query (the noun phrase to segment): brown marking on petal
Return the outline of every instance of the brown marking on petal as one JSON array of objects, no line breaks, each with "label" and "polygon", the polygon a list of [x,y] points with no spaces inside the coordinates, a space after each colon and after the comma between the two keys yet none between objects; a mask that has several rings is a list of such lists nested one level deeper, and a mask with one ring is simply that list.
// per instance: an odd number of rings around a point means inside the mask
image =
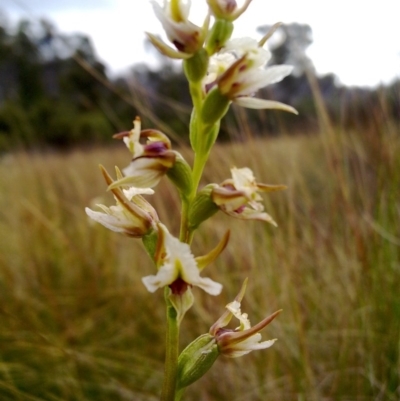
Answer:
[{"label": "brown marking on petal", "polygon": [[178,51],[185,52],[186,50],[185,45],[175,40],[172,42],[177,49]]},{"label": "brown marking on petal", "polygon": [[240,331],[236,331],[229,333],[224,333],[218,340],[218,345],[223,346],[230,345],[239,343],[256,334],[274,320],[274,318],[282,312],[282,310],[278,310],[257,324],[253,326],[249,329]]},{"label": "brown marking on petal", "polygon": [[237,2],[234,0],[228,0],[225,5],[225,8],[226,12],[230,14],[231,13],[237,8]]},{"label": "brown marking on petal", "polygon": [[205,92],[208,93],[216,84],[216,80],[214,80],[214,81],[205,85]]},{"label": "brown marking on petal", "polygon": [[241,206],[235,210],[234,209],[234,213],[241,214],[244,210],[246,207],[246,205],[243,205]]},{"label": "brown marking on petal", "polygon": [[143,138],[147,138],[151,139],[152,142],[163,142],[169,150],[171,147],[171,142],[167,136],[162,132],[158,130],[152,129],[145,129],[140,132],[140,137]]},{"label": "brown marking on petal", "polygon": [[130,131],[122,131],[124,132],[117,133],[112,136],[112,138],[117,139],[121,139],[130,135]]},{"label": "brown marking on petal", "polygon": [[229,183],[221,186],[224,186],[222,187],[229,190],[236,191],[236,189],[233,184]]},{"label": "brown marking on petal", "polygon": [[156,142],[151,142],[148,144],[144,146],[144,152],[147,154],[145,155],[150,154],[153,156],[164,153],[168,149],[167,145],[163,142],[158,141]]},{"label": "brown marking on petal", "polygon": [[182,295],[187,291],[188,287],[191,287],[191,285],[187,283],[181,278],[176,279],[172,284],[168,285],[172,292],[172,294],[181,296]]},{"label": "brown marking on petal", "polygon": [[234,332],[234,330],[230,329],[223,328],[219,328],[216,332],[214,336],[217,337],[218,337],[226,333]]}]

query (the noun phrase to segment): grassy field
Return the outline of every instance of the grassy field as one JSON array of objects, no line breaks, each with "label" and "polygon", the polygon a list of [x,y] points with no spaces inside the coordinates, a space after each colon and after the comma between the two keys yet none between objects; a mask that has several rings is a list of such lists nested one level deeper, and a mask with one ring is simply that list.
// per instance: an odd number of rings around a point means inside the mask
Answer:
[{"label": "grassy field", "polygon": [[[279,229],[259,222],[247,222],[230,219],[221,213],[201,227],[194,241],[195,255],[209,250],[227,229],[231,230],[231,242],[216,263],[208,268],[207,275],[224,284],[224,292],[216,299],[194,289],[197,300],[183,324],[181,342],[183,346],[208,329],[235,295],[245,277],[249,277],[249,284],[243,307],[253,324],[280,307],[284,311],[263,333],[263,339],[279,338],[272,348],[235,359],[219,359],[211,370],[187,391],[185,400],[200,401],[226,400],[237,401],[394,401],[400,399],[400,127],[388,122],[361,130],[335,128],[321,118],[320,133],[268,139],[249,138],[241,143],[218,145],[212,153],[204,183],[221,181],[228,177],[230,167],[251,166],[260,182],[288,185],[288,190],[265,197],[266,208],[279,224]],[[164,311],[162,290],[150,295],[141,283],[141,277],[155,272],[139,241],[115,234],[87,220],[83,207],[96,203],[112,204],[97,166],[100,162],[110,169],[127,165],[130,154],[121,145],[112,149],[76,150],[66,154],[15,154],[2,157],[0,168],[0,399],[22,401],[157,400],[163,371],[164,333]],[[151,200],[172,232],[178,233],[178,198],[171,185],[164,180]]]}]

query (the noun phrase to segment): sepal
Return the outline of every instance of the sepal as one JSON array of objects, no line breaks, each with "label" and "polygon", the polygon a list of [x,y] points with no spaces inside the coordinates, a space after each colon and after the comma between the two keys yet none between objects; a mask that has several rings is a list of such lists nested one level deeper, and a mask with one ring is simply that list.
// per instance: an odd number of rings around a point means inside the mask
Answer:
[{"label": "sepal", "polygon": [[228,230],[222,238],[216,247],[209,252],[208,254],[198,257],[195,258],[197,264],[200,271],[215,260],[221,253],[224,250],[228,243],[230,236],[230,231]]},{"label": "sepal", "polygon": [[187,59],[193,56],[191,55],[193,54],[183,52],[178,50],[176,50],[169,46],[165,43],[158,37],[155,35],[148,32],[146,32],[147,36],[149,40],[156,49],[163,55],[173,59]]}]

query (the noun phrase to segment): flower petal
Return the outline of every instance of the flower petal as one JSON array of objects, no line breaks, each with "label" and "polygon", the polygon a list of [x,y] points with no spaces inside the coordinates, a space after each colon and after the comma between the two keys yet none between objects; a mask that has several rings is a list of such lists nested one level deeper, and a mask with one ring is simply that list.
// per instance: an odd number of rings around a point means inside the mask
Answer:
[{"label": "flower petal", "polygon": [[244,96],[246,97],[239,97],[233,100],[235,104],[237,104],[240,106],[253,109],[274,109],[281,110],[293,113],[298,114],[297,110],[290,106],[280,102],[276,101],[269,100]]},{"label": "flower petal", "polygon": [[157,253],[161,254],[158,263],[161,265],[156,275],[146,276],[142,280],[147,289],[151,292],[153,292],[160,288],[170,285],[179,279],[183,280],[186,284],[193,286],[197,286],[212,295],[219,295],[222,289],[222,285],[208,278],[201,277],[197,263],[192,253],[188,244],[181,242],[170,234],[167,229],[163,224],[159,224],[160,233],[159,237],[163,243],[157,246],[158,250]]}]

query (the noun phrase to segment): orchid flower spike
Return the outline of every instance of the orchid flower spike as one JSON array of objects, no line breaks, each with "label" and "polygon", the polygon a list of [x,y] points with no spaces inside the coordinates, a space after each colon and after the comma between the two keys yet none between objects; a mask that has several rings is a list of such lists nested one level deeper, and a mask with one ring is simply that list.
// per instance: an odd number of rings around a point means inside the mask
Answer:
[{"label": "orchid flower spike", "polygon": [[233,217],[249,220],[259,220],[271,223],[273,226],[278,226],[270,215],[263,211],[264,207],[260,202],[262,199],[259,192],[272,192],[286,189],[286,185],[270,185],[257,183],[254,177],[252,170],[248,168],[235,168],[231,168],[232,178],[226,180],[219,185],[214,186],[211,192],[211,199],[223,212]]},{"label": "orchid flower spike", "polygon": [[[233,358],[242,356],[249,353],[254,350],[265,349],[271,347],[277,339],[260,342],[262,337],[259,332],[271,322],[281,311],[280,309],[251,328],[247,313],[241,313],[241,304],[247,285],[247,278],[234,301],[228,304],[224,313],[210,329],[209,333],[215,338],[218,348],[220,354]],[[240,326],[233,330],[223,328],[228,325],[234,315],[240,321]]]},{"label": "orchid flower spike", "polygon": [[[147,234],[151,231],[157,229],[157,224],[159,220],[155,209],[140,195],[147,194],[154,194],[153,190],[149,188],[140,188],[131,187],[127,189],[113,188],[112,191],[117,205],[109,207],[100,204],[96,205],[103,211],[101,212],[95,211],[89,208],[85,209],[87,215],[94,220],[111,230],[117,232],[122,233],[128,236],[139,238]],[[104,167],[100,166],[103,175],[107,184],[110,185],[114,182]],[[117,168],[117,177],[122,177],[122,173]]]}]

